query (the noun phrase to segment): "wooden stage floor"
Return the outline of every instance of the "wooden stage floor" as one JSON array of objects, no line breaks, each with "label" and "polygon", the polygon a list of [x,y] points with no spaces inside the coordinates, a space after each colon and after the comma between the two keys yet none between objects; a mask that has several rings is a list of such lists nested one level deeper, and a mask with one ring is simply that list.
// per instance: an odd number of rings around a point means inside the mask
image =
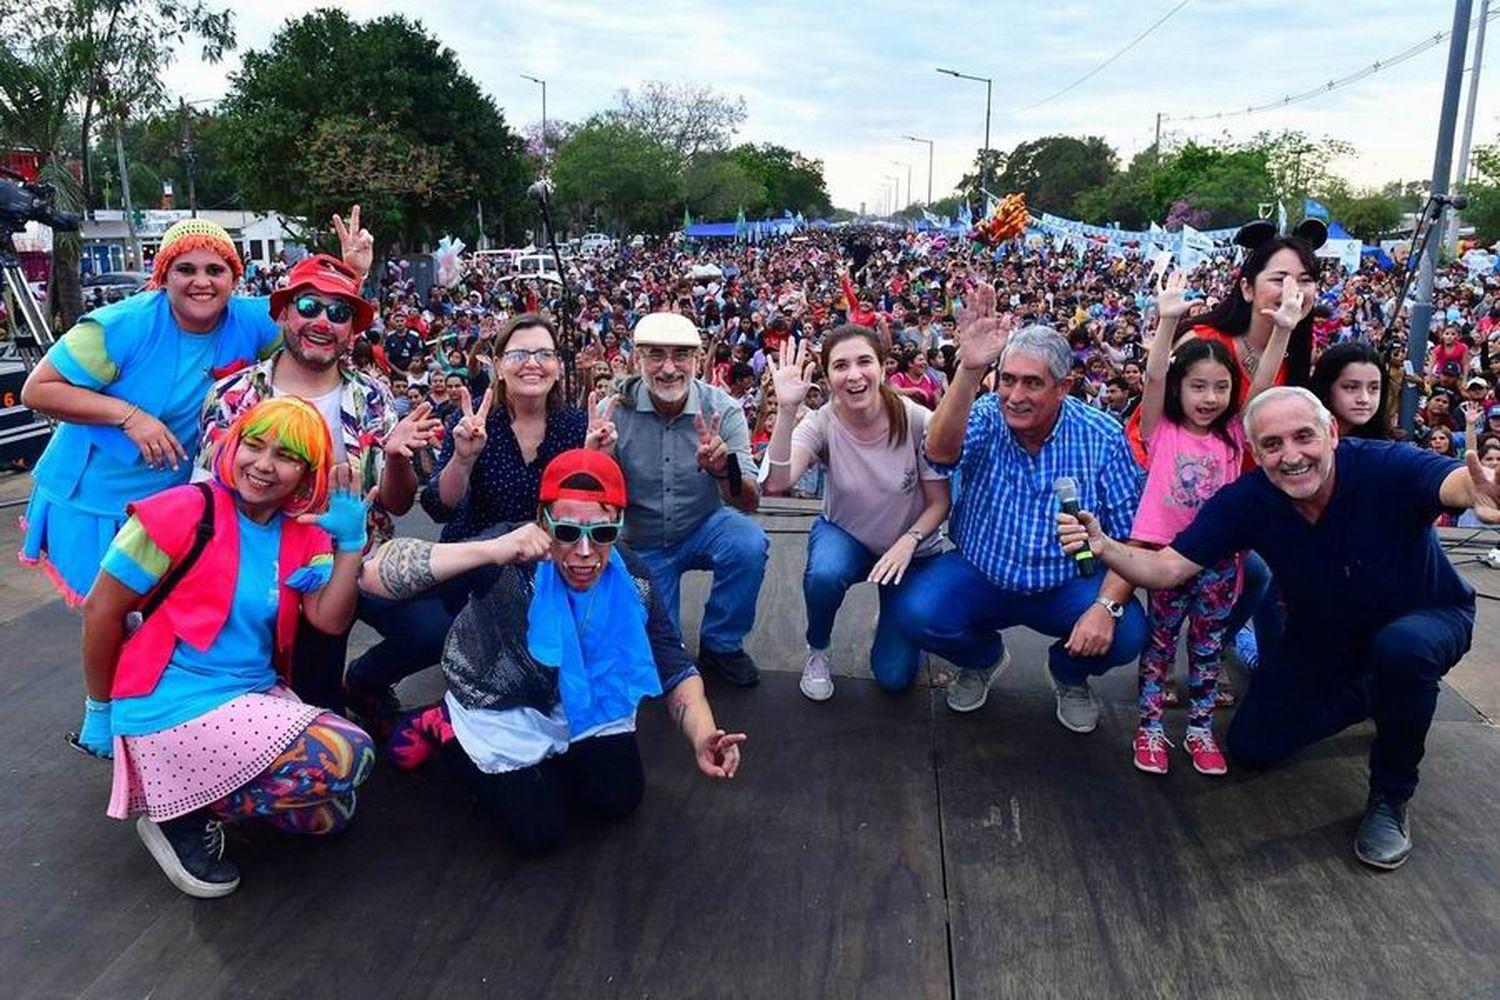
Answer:
[{"label": "wooden stage floor", "polygon": [[[78,620],[54,602],[0,626],[7,669],[0,673],[1,911],[0,996],[29,997],[964,997],[1500,997],[1500,733],[1462,699],[1445,689],[1413,812],[1417,851],[1400,872],[1376,874],[1352,858],[1354,827],[1363,804],[1368,725],[1326,742],[1283,770],[1203,778],[1178,753],[1169,777],[1141,775],[1129,763],[1134,671],[1118,669],[1098,684],[1105,711],[1098,732],[1080,737],[1059,727],[1042,673],[1043,638],[1018,629],[1007,634],[1017,662],[979,713],[956,716],[928,683],[892,698],[865,679],[856,644],[869,638],[875,603],[866,586],[852,594],[836,635],[839,689],[830,703],[811,704],[796,689],[802,626],[800,520],[773,517],[773,563],[752,648],[766,670],[760,687],[742,691],[709,681],[720,722],[750,733],[742,775],[727,785],[702,780],[658,705],[640,714],[649,788],[641,811],[619,827],[585,830],[553,857],[522,860],[492,838],[438,765],[404,774],[382,766],[363,791],[353,828],[330,841],[298,841],[251,827],[232,830],[230,846],[244,883],[229,899],[194,902],[169,886],[127,825],[104,817],[109,767],[66,750],[61,734],[79,721]],[[433,686],[430,672],[403,694]]]}]

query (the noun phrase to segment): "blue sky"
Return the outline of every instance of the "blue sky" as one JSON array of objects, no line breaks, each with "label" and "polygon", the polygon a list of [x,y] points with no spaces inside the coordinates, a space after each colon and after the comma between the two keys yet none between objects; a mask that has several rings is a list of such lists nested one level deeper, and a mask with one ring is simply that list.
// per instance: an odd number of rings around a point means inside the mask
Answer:
[{"label": "blue sky", "polygon": [[[516,126],[540,119],[540,90],[521,73],[548,79],[548,116],[576,120],[612,104],[616,90],[649,79],[692,81],[746,98],[749,115],[739,138],[780,143],[820,158],[836,205],[877,208],[884,176],[897,176],[906,202],[907,162],[917,195],[926,195],[927,149],[900,138],[912,134],[934,139],[933,196],[948,194],[984,140],[984,85],[937,74],[939,65],[995,80],[990,145],[1006,150],[1022,140],[1058,133],[1102,135],[1120,151],[1122,162],[1151,143],[1157,111],[1178,116],[1222,111],[1270,101],[1347,74],[1449,27],[1454,7],[1445,0],[1364,0],[1360,4],[1273,0],[1193,0],[1118,61],[1063,97],[1023,110],[1087,72],[1176,5],[1176,1],[1018,3],[905,2],[733,4],[663,0],[652,3],[487,3],[474,0],[431,0],[420,6],[374,0],[341,5],[358,18],[398,12],[417,18],[449,47]],[[1293,107],[1217,122],[1163,124],[1168,138],[1245,136],[1263,129],[1295,128],[1352,142],[1358,154],[1333,165],[1358,185],[1431,175],[1447,41],[1404,63],[1329,95]],[[264,47],[281,22],[322,5],[301,0],[265,0],[235,5],[241,49]],[[1492,32],[1479,94],[1474,141],[1493,142],[1500,133],[1499,32]],[[167,75],[171,90],[190,99],[215,98],[225,89],[225,66],[207,67],[186,53]]]}]

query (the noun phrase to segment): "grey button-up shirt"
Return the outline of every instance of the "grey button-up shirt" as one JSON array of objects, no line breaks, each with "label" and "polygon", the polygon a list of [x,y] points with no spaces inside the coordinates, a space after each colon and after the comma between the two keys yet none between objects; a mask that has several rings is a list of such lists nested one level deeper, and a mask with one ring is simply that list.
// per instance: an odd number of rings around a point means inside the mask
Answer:
[{"label": "grey button-up shirt", "polygon": [[691,384],[683,411],[668,421],[655,410],[643,378],[633,378],[624,386],[625,401],[616,406],[612,417],[619,435],[614,454],[625,472],[629,501],[625,513],[625,538],[635,549],[663,547],[681,542],[723,505],[717,480],[699,468],[696,455],[700,443],[694,420],[698,415],[721,414],[719,432],[732,454],[737,454],[742,474],[753,478],[758,474],[751,457],[749,428],[741,404],[726,392],[695,378]]}]

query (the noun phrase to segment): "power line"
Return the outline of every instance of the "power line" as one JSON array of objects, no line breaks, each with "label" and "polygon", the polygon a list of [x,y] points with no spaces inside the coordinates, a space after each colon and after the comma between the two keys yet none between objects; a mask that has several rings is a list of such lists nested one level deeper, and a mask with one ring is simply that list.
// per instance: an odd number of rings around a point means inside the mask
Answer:
[{"label": "power line", "polygon": [[1066,94],[1093,77],[1123,56],[1189,3],[1192,0],[1181,0],[1176,5],[1110,57],[1076,80],[1054,93],[1034,103],[1019,109],[1020,112],[1028,111],[1050,102]]},{"label": "power line", "polygon": [[[1446,30],[1424,39],[1394,55],[1377,61],[1345,76],[1296,94],[1287,95],[1277,100],[1233,111],[1187,116],[1163,115],[1163,121],[1180,122],[1210,121],[1250,115],[1299,103],[1322,96],[1365,79],[1383,70],[1400,64],[1444,42],[1452,34],[1451,30]],[[1488,22],[1500,18],[1500,9],[1488,17]],[[1477,27],[1480,18],[1476,17],[1469,27]]]}]

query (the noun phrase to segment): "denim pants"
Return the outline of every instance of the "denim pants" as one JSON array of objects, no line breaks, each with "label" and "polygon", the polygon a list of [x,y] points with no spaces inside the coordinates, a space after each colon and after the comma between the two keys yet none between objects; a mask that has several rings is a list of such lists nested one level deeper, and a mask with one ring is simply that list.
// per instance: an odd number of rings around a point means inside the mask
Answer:
[{"label": "denim pants", "polygon": [[1232,644],[1234,637],[1247,622],[1251,622],[1259,651],[1269,650],[1279,642],[1285,629],[1285,617],[1281,602],[1268,566],[1262,557],[1252,550],[1243,552],[1240,593],[1224,625],[1226,642]]},{"label": "denim pants", "polygon": [[997,663],[1005,650],[999,630],[1020,625],[1059,639],[1049,649],[1049,668],[1055,681],[1071,686],[1138,658],[1145,643],[1147,631],[1144,613],[1135,599],[1126,602],[1123,618],[1116,622],[1112,645],[1101,656],[1077,657],[1064,650],[1064,643],[1079,618],[1097,599],[1105,574],[1074,578],[1051,590],[1028,595],[999,588],[959,553],[951,552],[932,559],[915,586],[901,588],[892,605],[897,625],[913,644],[941,656],[963,669],[985,669]]},{"label": "denim pants", "polygon": [[1400,616],[1361,640],[1338,637],[1300,638],[1291,635],[1263,657],[1229,729],[1226,746],[1238,762],[1255,768],[1278,764],[1298,750],[1372,717],[1377,731],[1369,756],[1369,790],[1400,803],[1410,798],[1418,783],[1418,770],[1439,691],[1439,679],[1469,650],[1476,609],[1471,605],[1422,609]]},{"label": "denim pants", "polygon": [[467,601],[472,585],[468,574],[462,574],[409,599],[401,601],[360,593],[357,617],[381,635],[381,641],[348,664],[346,682],[350,689],[366,693],[381,693],[404,678],[440,661],[445,641],[454,620]]},{"label": "denim pants", "polygon": [[[807,617],[806,641],[812,649],[825,649],[829,646],[835,617],[850,587],[866,579],[880,557],[846,531],[821,516],[814,520],[809,533],[807,564],[803,576],[803,588]],[[880,686],[889,691],[900,691],[909,687],[919,667],[920,651],[896,626],[897,613],[890,610],[895,595],[905,588],[917,585],[918,578],[935,556],[910,562],[900,585],[879,585],[879,618],[870,655],[870,669]]]},{"label": "denim pants", "polygon": [[632,549],[649,567],[659,598],[674,624],[681,632],[680,581],[683,573],[692,570],[712,570],[713,582],[701,625],[698,648],[715,652],[735,652],[742,649],[744,639],[754,625],[757,602],[769,554],[769,539],[763,530],[745,515],[722,506],[685,538],[673,545]]}]

